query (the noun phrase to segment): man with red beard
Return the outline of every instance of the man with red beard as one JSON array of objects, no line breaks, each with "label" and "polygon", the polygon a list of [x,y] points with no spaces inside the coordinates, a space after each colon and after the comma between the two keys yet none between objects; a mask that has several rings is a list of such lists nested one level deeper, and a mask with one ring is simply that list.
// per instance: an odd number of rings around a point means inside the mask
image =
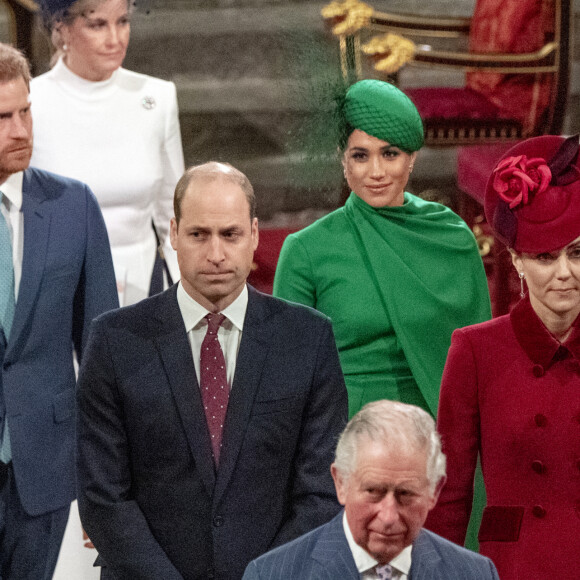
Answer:
[{"label": "man with red beard", "polygon": [[118,305],[114,274],[106,230],[97,202],[88,187],[82,183],[28,167],[32,151],[32,123],[29,98],[30,69],[25,58],[14,48],[0,43],[0,451],[0,578],[40,580],[52,578],[71,503],[75,496],[74,447],[74,407],[75,377],[73,353],[80,359],[90,323],[95,316]]}]

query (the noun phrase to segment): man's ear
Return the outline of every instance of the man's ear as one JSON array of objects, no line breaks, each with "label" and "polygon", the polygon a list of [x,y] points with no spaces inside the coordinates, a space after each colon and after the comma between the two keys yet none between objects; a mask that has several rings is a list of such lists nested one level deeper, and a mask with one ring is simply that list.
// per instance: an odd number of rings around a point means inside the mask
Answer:
[{"label": "man's ear", "polygon": [[344,506],[346,501],[346,482],[344,478],[340,472],[337,468],[335,463],[333,463],[330,468],[332,477],[334,481],[336,492],[337,497],[340,504]]},{"label": "man's ear", "polygon": [[439,481],[436,486],[431,499],[432,503],[431,510],[436,505],[440,494],[446,482],[446,476],[443,476]]},{"label": "man's ear", "polygon": [[177,250],[177,242],[178,226],[177,221],[175,217],[174,216],[171,220],[170,225],[170,239],[171,245],[174,250]]},{"label": "man's ear", "polygon": [[254,217],[252,221],[251,230],[251,234],[253,241],[253,248],[254,252],[257,249],[259,241],[259,235],[258,218]]}]

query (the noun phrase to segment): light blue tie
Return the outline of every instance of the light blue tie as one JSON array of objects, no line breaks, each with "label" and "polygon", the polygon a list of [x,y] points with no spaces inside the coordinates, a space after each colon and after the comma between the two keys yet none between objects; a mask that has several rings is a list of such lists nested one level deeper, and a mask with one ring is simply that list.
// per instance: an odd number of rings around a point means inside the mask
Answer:
[{"label": "light blue tie", "polygon": [[[11,233],[3,214],[0,211],[0,340],[3,344],[2,353],[6,349],[12,326],[15,308],[14,277],[13,259]],[[0,460],[7,464],[11,459],[11,447],[5,410],[4,408],[4,422],[2,436],[0,446]],[[4,395],[2,391],[0,396],[4,407]],[[2,202],[2,192],[0,192],[0,206]],[[1,379],[0,377],[0,389],[2,389]]]},{"label": "light blue tie", "polygon": [[388,564],[382,566],[378,565],[376,566],[376,570],[377,576],[379,580],[391,580],[393,576],[393,571],[392,567]]}]

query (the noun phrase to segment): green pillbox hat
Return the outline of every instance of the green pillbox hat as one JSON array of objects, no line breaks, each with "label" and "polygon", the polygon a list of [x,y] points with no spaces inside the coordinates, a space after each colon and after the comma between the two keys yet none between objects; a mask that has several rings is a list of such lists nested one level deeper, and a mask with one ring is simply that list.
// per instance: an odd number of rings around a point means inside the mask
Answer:
[{"label": "green pillbox hat", "polygon": [[366,79],[353,84],[347,91],[343,109],[345,121],[351,126],[401,149],[407,152],[413,152],[419,150],[424,144],[424,132],[422,120],[415,106],[407,96],[391,83],[378,80]]}]

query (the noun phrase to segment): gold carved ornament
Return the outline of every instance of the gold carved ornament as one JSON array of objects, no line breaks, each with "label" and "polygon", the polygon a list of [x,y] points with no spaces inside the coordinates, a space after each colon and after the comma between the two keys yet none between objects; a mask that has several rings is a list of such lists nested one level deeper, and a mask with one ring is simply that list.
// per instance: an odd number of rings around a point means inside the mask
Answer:
[{"label": "gold carved ornament", "polygon": [[322,8],[321,13],[323,18],[332,29],[333,34],[337,36],[350,36],[355,34],[369,25],[374,11],[372,7],[358,0],[345,0],[341,1],[334,1]]},{"label": "gold carved ornament", "polygon": [[488,255],[491,251],[494,244],[494,237],[484,230],[484,218],[481,214],[475,218],[474,223],[472,230],[477,242],[479,253],[482,258]]},{"label": "gold carved ornament", "polygon": [[394,74],[399,70],[408,62],[413,60],[417,46],[410,40],[401,36],[392,33],[388,33],[383,35],[374,37],[361,48],[362,52],[374,61],[374,67],[376,70],[386,74]]}]

